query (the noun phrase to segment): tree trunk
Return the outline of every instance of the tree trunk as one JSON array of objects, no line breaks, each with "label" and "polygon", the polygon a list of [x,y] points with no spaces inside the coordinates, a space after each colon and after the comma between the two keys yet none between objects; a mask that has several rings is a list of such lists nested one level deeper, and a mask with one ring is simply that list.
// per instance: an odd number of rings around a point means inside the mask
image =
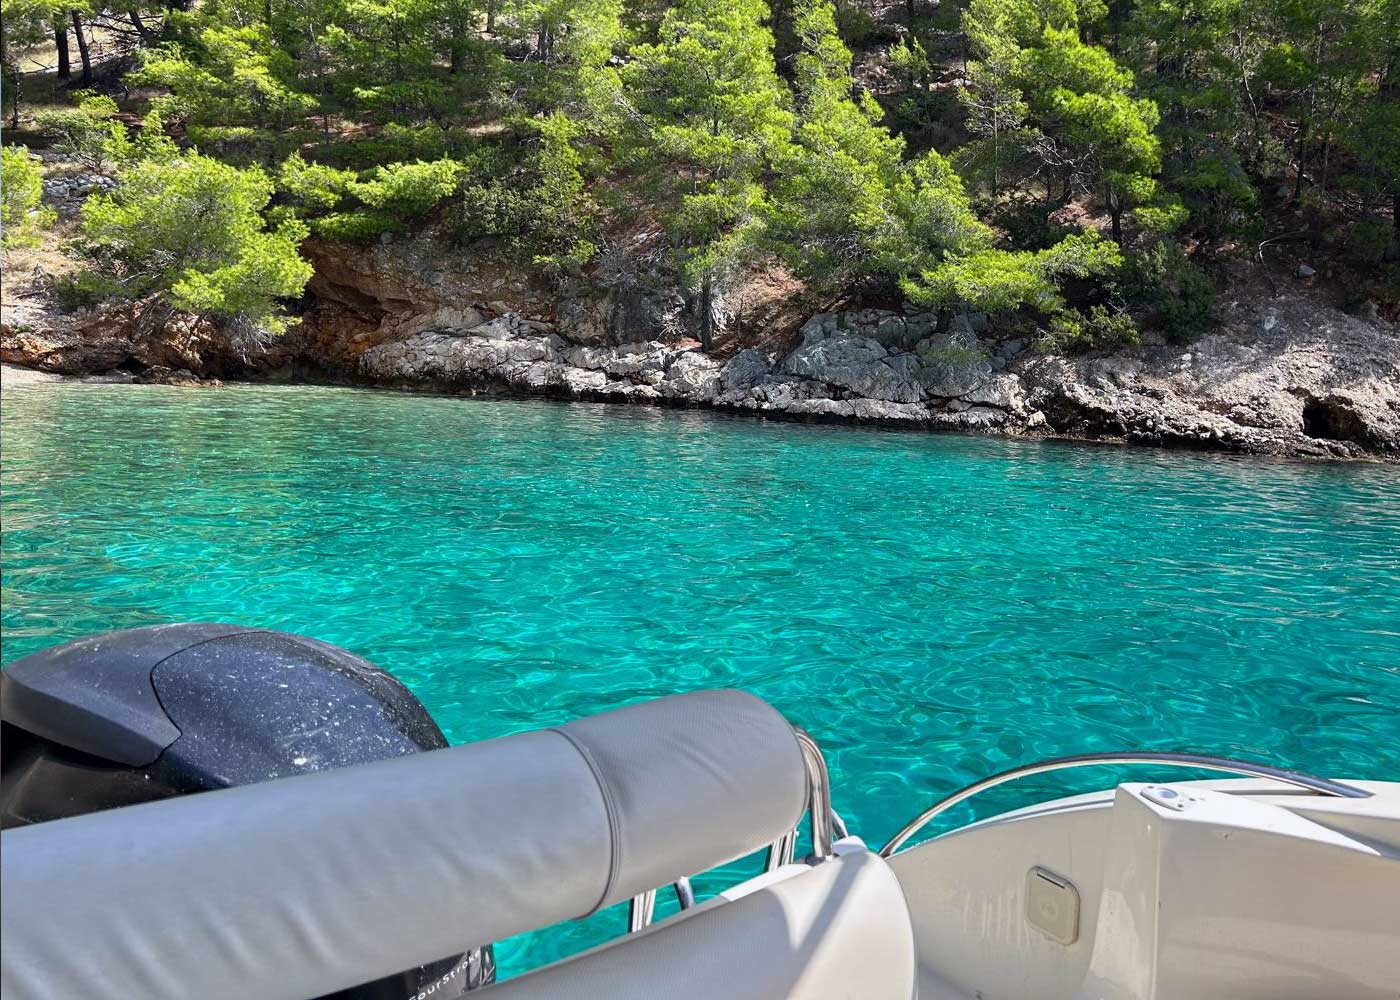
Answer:
[{"label": "tree trunk", "polygon": [[264,0],[263,5],[263,18],[266,25],[270,28],[273,22],[273,15],[272,0]]},{"label": "tree trunk", "polygon": [[992,193],[993,200],[999,198],[1000,190],[1000,162],[1001,146],[999,133],[993,132],[993,139]]},{"label": "tree trunk", "polygon": [[1295,181],[1289,203],[1295,206],[1300,202],[1301,196],[1301,191],[1304,179],[1304,171],[1303,150],[1300,144],[1300,146],[1296,162]]},{"label": "tree trunk", "polygon": [[465,30],[460,21],[454,19],[451,29],[449,43],[450,48],[449,55],[449,73],[454,76],[459,75],[463,66],[463,62],[465,38]]},{"label": "tree trunk", "polygon": [[495,26],[497,14],[497,2],[491,2],[487,7],[486,33],[494,35],[496,30]]},{"label": "tree trunk", "polygon": [[1294,188],[1290,200],[1290,204],[1296,205],[1300,199],[1304,176],[1306,145],[1306,123],[1301,123],[1295,142],[1295,156],[1296,172]]},{"label": "tree trunk", "polygon": [[7,33],[0,29],[0,109],[3,109],[3,99],[8,90],[12,106],[12,117],[9,127],[16,130],[19,126],[20,75],[17,66],[12,66],[8,57],[9,47],[7,43]]},{"label": "tree trunk", "polygon": [[57,66],[56,75],[58,79],[63,80],[70,78],[71,74],[70,56],[68,40],[67,27],[60,19],[56,19],[54,26],[54,36],[57,54]]},{"label": "tree trunk", "polygon": [[152,32],[145,24],[140,13],[134,9],[129,12],[129,19],[141,38],[145,41],[149,41],[152,37]]},{"label": "tree trunk", "polygon": [[92,83],[92,67],[88,42],[84,33],[80,13],[76,10],[72,10],[71,17],[75,36],[79,52],[82,69],[81,81],[85,87]]},{"label": "tree trunk", "polygon": [[1110,212],[1112,233],[1115,243],[1121,248],[1124,242],[1122,223],[1123,205],[1120,197],[1116,191],[1110,189],[1107,194],[1107,205]]},{"label": "tree trunk", "polygon": [[702,281],[700,305],[700,317],[699,332],[702,349],[707,353],[712,349],[713,335],[713,323],[712,308],[713,290],[712,279],[707,277]]},{"label": "tree trunk", "polygon": [[0,74],[10,77],[8,89],[11,102],[11,119],[9,125],[11,129],[19,129],[19,110],[22,87],[21,83],[22,77],[17,71],[12,73],[8,71],[12,68],[6,63],[0,63]]}]

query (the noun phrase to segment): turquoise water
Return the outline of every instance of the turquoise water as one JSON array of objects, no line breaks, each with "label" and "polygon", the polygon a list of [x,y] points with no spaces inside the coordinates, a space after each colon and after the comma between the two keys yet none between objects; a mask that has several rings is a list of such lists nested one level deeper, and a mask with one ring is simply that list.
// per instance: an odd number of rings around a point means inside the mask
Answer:
[{"label": "turquoise water", "polygon": [[[293,630],[343,645],[391,669],[414,689],[454,742],[491,737],[685,689],[735,685],[762,695],[816,735],[831,759],[838,809],[865,839],[878,844],[933,798],[976,776],[1048,755],[1120,748],[1197,749],[1340,775],[1400,778],[1400,467],[1252,462],[1208,456],[774,424],[688,413],[583,405],[482,401],[316,388],[232,387],[209,391],[126,386],[40,385],[6,390],[3,401],[3,660],[94,631],[182,619],[216,619]],[[624,918],[614,912],[502,948],[507,971],[616,932]],[[1004,808],[1069,787],[1062,782],[991,796],[984,809]]]}]

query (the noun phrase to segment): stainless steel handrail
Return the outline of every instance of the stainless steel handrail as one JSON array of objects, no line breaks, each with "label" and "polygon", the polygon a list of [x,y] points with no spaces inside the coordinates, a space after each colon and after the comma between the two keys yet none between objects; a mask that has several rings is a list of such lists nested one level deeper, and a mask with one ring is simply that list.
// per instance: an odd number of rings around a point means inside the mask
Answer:
[{"label": "stainless steel handrail", "polygon": [[796,833],[795,829],[786,833],[769,846],[765,866],[765,872],[771,872],[781,867],[792,863],[795,851]]},{"label": "stainless steel handrail", "polygon": [[[803,756],[808,779],[808,804],[812,823],[813,853],[807,859],[809,863],[830,857],[834,852],[832,844],[836,837],[846,837],[848,833],[843,819],[831,807],[831,798],[829,772],[820,749],[813,738],[803,729],[794,727]],[[764,872],[771,872],[794,861],[796,829],[786,833],[769,846]],[[827,817],[824,821],[819,821],[819,815]]]},{"label": "stainless steel handrail", "polygon": [[990,788],[1030,775],[1085,766],[1147,763],[1225,772],[1274,780],[1321,794],[1349,798],[1367,798],[1373,794],[1353,786],[1292,771],[1226,758],[1188,753],[1128,752],[1077,755],[1055,758],[1006,770],[974,783],[938,801],[899,831],[878,853],[887,859],[934,818],[956,805]]},{"label": "stainless steel handrail", "polygon": [[684,910],[695,907],[695,898],[691,880],[687,877],[680,877],[673,885],[679,909]]},{"label": "stainless steel handrail", "polygon": [[[838,828],[842,836],[846,835],[845,823],[832,810],[829,771],[820,749],[813,738],[803,729],[794,727],[807,778],[813,852],[806,860],[810,864],[816,864],[833,856],[834,833]],[[650,925],[654,917],[657,890],[648,890],[632,897],[629,909],[629,932],[634,933]],[[792,861],[795,847],[796,830],[787,832],[769,847],[765,871],[771,871]],[[687,877],[675,882],[675,889],[682,910],[694,905],[694,897]]]},{"label": "stainless steel handrail", "polygon": [[829,772],[823,756],[814,739],[804,730],[799,727],[794,727],[808,777],[809,793],[809,807],[813,852],[807,859],[809,863],[819,862],[833,856],[834,829]]},{"label": "stainless steel handrail", "polygon": [[629,907],[629,933],[635,933],[650,925],[653,920],[657,898],[657,891],[653,889],[642,892],[631,899]]},{"label": "stainless steel handrail", "polygon": [[[629,933],[634,933],[643,929],[651,924],[654,918],[657,899],[657,890],[649,890],[632,897],[629,906]],[[681,877],[671,884],[676,896],[679,909],[684,910],[694,907],[695,903],[694,893],[689,877]]]}]

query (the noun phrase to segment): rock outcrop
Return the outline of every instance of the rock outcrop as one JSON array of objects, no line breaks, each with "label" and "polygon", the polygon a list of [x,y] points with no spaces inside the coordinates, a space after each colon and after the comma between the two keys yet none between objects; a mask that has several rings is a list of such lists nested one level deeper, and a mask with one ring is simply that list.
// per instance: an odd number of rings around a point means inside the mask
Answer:
[{"label": "rock outcrop", "polygon": [[1222,330],[1186,347],[1153,347],[1073,359],[1050,357],[1028,358],[1017,366],[1030,404],[1045,414],[1048,427],[1063,435],[1158,445],[1203,447],[1261,454],[1327,457],[1400,456],[1400,331],[1382,323],[1363,320],[1300,297],[1285,297],[1256,306],[1236,305]]},{"label": "rock outcrop", "polygon": [[990,340],[979,316],[958,317],[951,333],[933,333],[932,316],[872,310],[815,316],[803,327],[801,343],[783,356],[748,348],[722,364],[692,345],[651,341],[609,346],[574,345],[548,325],[509,314],[461,333],[427,332],[368,350],[360,361],[364,378],[385,384],[424,383],[563,395],[582,398],[695,405],[780,417],[902,423],[932,428],[1210,448],[1262,454],[1328,457],[1400,455],[1400,337],[1393,331],[1299,299],[1280,299],[1255,316],[1242,312],[1231,327],[1186,348],[1152,346],[1082,357],[1045,356],[1019,342]]}]

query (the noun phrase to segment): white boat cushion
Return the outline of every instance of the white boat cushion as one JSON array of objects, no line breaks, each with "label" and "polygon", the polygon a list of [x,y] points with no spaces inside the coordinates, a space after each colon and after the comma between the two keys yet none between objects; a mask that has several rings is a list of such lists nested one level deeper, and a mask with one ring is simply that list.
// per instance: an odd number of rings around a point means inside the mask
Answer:
[{"label": "white boat cushion", "polygon": [[586,914],[629,895],[726,862],[767,844],[794,826],[806,805],[805,771],[793,730],[774,709],[742,691],[708,691],[643,703],[551,730],[6,830],[0,850],[0,989],[6,1000],[133,998],[301,1000],[372,980],[508,936]]},{"label": "white boat cushion", "polygon": [[871,852],[861,850],[779,879],[766,878],[763,886],[734,899],[720,898],[603,947],[487,989],[481,1000],[651,1000],[662,995],[669,1000],[907,1000],[916,997],[916,962],[910,918],[902,891],[887,863]]}]

